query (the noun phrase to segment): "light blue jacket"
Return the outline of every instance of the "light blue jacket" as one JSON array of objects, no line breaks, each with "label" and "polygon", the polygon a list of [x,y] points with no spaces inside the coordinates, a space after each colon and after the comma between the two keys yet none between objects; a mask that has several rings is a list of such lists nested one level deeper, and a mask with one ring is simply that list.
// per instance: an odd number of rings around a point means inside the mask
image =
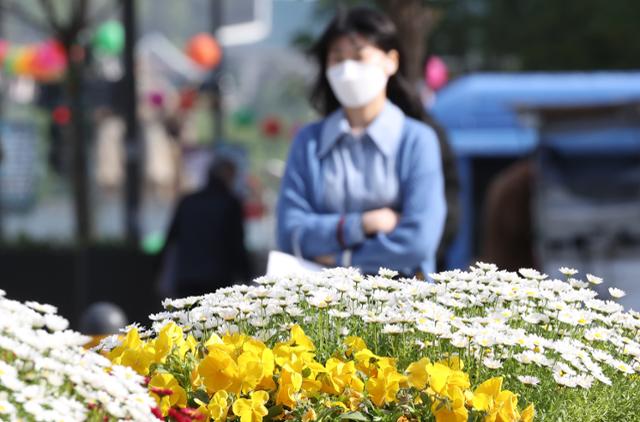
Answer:
[{"label": "light blue jacket", "polygon": [[[382,111],[361,136],[353,136],[343,110],[338,110],[323,120],[306,126],[297,134],[290,151],[277,205],[277,239],[280,250],[311,260],[321,255],[335,255],[337,265],[358,267],[365,273],[377,273],[379,267],[394,269],[406,275],[412,275],[419,271],[427,274],[435,270],[436,253],[445,221],[446,207],[439,145],[435,132],[424,123],[408,117],[388,100]],[[388,206],[402,214],[398,225],[392,233],[365,237],[361,222],[362,212]]]}]

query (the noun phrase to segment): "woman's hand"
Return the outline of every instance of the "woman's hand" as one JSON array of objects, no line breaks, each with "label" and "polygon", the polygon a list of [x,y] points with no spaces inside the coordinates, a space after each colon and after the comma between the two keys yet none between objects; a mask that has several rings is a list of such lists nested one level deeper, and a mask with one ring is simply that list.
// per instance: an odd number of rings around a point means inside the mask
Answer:
[{"label": "woman's hand", "polygon": [[386,234],[392,232],[396,227],[400,218],[400,214],[390,208],[381,208],[365,212],[362,215],[362,223],[363,229],[366,235],[374,235],[380,232]]},{"label": "woman's hand", "polygon": [[322,255],[324,256],[319,256],[315,258],[314,257],[314,261],[324,266],[331,267],[337,266],[336,265],[336,260],[334,256],[332,255]]}]

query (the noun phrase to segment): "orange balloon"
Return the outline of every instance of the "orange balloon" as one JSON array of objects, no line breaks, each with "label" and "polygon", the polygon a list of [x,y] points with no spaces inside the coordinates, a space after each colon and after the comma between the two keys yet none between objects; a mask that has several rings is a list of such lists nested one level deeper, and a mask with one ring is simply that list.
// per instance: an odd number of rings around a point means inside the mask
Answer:
[{"label": "orange balloon", "polygon": [[222,51],[218,43],[213,36],[206,33],[199,33],[190,39],[186,46],[186,50],[189,57],[200,66],[206,69],[213,69],[220,63],[222,56]]},{"label": "orange balloon", "polygon": [[16,58],[15,69],[16,74],[21,75],[33,75],[34,71],[34,63],[37,51],[37,49],[33,46],[26,46],[28,47],[21,48],[18,53],[18,57]]}]

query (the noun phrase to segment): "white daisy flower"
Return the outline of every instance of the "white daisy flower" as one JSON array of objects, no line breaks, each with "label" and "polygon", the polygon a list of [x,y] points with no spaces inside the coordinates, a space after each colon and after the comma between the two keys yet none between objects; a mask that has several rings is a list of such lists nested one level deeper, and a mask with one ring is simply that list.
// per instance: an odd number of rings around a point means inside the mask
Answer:
[{"label": "white daisy flower", "polygon": [[602,283],[603,281],[603,279],[599,277],[595,276],[591,274],[586,274],[586,277],[589,283],[596,285],[598,285]]},{"label": "white daisy flower", "polygon": [[626,292],[620,289],[611,287],[608,289],[609,294],[614,298],[618,299],[624,297],[626,294]]},{"label": "white daisy flower", "polygon": [[391,279],[399,275],[398,271],[395,271],[387,268],[381,267],[380,266],[378,273],[380,276],[386,278]]},{"label": "white daisy flower", "polygon": [[491,369],[498,369],[502,367],[503,366],[501,361],[493,358],[487,357],[483,359],[483,365],[488,368]]},{"label": "white daisy flower", "polygon": [[579,272],[576,269],[567,267],[561,267],[559,270],[559,272],[568,277],[571,277],[577,274]]},{"label": "white daisy flower", "polygon": [[540,381],[537,377],[533,376],[526,376],[520,375],[516,377],[518,378],[517,379],[524,384],[528,385],[537,386],[540,382]]}]

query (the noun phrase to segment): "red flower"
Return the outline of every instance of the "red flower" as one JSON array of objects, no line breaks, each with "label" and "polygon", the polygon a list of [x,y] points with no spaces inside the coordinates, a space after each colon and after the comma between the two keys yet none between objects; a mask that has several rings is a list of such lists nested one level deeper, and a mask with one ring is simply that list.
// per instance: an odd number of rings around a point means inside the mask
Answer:
[{"label": "red flower", "polygon": [[192,418],[175,409],[176,408],[170,408],[168,414],[168,415],[176,420],[176,422],[192,422]]},{"label": "red flower", "polygon": [[168,396],[173,394],[173,392],[171,389],[156,387],[151,387],[150,390],[153,393],[161,397]]},{"label": "red flower", "polygon": [[157,407],[153,407],[155,408],[152,408],[152,414],[158,418],[158,419],[163,420],[164,420],[161,410]]}]

